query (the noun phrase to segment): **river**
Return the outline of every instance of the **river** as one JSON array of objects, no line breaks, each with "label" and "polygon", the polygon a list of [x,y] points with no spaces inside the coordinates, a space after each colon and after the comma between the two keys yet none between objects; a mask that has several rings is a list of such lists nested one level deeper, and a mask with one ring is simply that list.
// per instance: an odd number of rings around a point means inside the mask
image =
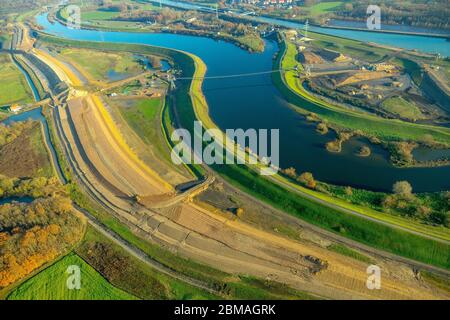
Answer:
[{"label": "river", "polygon": [[[450,167],[399,169],[390,164],[386,151],[374,145],[371,157],[363,158],[354,155],[361,143],[358,139],[350,142],[340,154],[331,154],[325,150],[324,144],[332,138],[331,132],[328,136],[317,135],[313,126],[290,107],[272,83],[270,74],[252,77],[217,79],[206,79],[203,85],[203,90],[208,103],[211,117],[221,129],[247,128],[264,129],[280,128],[280,163],[282,168],[295,167],[297,172],[310,171],[319,180],[331,183],[382,191],[388,191],[395,182],[401,180],[409,181],[416,192],[450,190]],[[168,47],[193,53],[201,58],[207,65],[207,76],[257,72],[271,70],[274,56],[278,50],[277,43],[267,40],[264,53],[250,53],[232,44],[207,38],[172,34],[150,34],[69,29],[57,23],[53,24],[49,23],[45,15],[39,15],[36,20],[49,33],[76,40],[104,41],[122,43],[134,43]],[[434,38],[420,37],[421,43],[434,42]],[[399,36],[387,34],[386,38]],[[371,34],[377,38],[379,34]]]},{"label": "river", "polygon": [[16,202],[17,203],[22,203],[26,204],[30,203],[35,199],[33,198],[28,196],[25,196],[21,197],[13,197],[1,198],[0,201],[0,205],[8,204]]}]

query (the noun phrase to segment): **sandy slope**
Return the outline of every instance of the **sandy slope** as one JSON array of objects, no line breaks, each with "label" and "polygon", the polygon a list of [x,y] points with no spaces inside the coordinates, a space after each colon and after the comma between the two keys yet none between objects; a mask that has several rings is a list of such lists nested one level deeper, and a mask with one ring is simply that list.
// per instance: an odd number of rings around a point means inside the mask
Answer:
[{"label": "sandy slope", "polygon": [[443,294],[436,291],[415,278],[413,272],[404,266],[391,263],[387,261],[378,261],[383,269],[382,290],[368,290],[365,285],[367,277],[366,270],[367,264],[331,252],[311,243],[294,241],[256,228],[240,221],[228,219],[218,214],[190,202],[181,203],[169,208],[162,209],[158,212],[138,206],[127,197],[134,194],[147,195],[167,194],[170,190],[153,175],[151,168],[147,168],[125,149],[117,135],[119,131],[113,132],[113,123],[107,123],[95,97],[81,97],[69,101],[68,110],[59,107],[57,121],[62,132],[60,138],[63,142],[71,165],[84,189],[112,214],[119,218],[141,236],[188,257],[227,272],[247,274],[279,281],[296,288],[331,298],[360,299],[366,298],[417,299],[446,298]]}]

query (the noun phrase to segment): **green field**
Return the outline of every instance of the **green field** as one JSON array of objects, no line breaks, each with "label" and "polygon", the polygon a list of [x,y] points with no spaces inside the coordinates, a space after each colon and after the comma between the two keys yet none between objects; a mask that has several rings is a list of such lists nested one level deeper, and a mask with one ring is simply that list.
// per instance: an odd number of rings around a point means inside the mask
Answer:
[{"label": "green field", "polygon": [[345,2],[341,1],[332,1],[330,2],[322,2],[314,5],[310,7],[308,7],[309,13],[312,17],[313,17],[331,12],[332,12],[339,7]]},{"label": "green field", "polygon": [[[119,12],[114,11],[100,10],[82,10],[81,15],[81,19],[82,21],[93,20],[106,20],[113,19],[119,16]],[[66,9],[67,8],[64,8],[60,10],[60,14],[61,18],[66,19],[68,18],[68,13]]]},{"label": "green field", "polygon": [[[82,9],[81,14],[81,22],[84,26],[98,29],[122,31],[140,32],[144,29],[148,30],[149,29],[146,25],[143,29],[141,23],[132,21],[125,21],[115,20],[120,14],[120,12],[109,10],[100,10],[100,8],[94,8],[91,6],[83,7],[83,3],[79,3]],[[154,5],[140,1],[131,1],[130,4],[138,8],[138,10],[153,11],[162,10],[159,6]],[[65,6],[59,10],[56,14],[59,19],[63,21],[67,21],[68,13]]]},{"label": "green field", "polygon": [[237,40],[241,43],[254,51],[258,52],[262,52],[264,49],[264,42],[261,38],[251,34],[249,35],[248,35],[237,37]]},{"label": "green field", "polygon": [[415,121],[424,118],[422,113],[415,103],[408,101],[401,97],[393,97],[389,98],[382,102],[381,107],[385,110],[392,113],[404,118]]},{"label": "green field", "polygon": [[[99,50],[92,50],[72,48],[68,48],[61,51],[61,55],[71,62],[75,65],[81,67],[84,71],[88,73],[88,79],[93,80],[108,81],[115,80],[108,74],[112,72],[116,75],[122,77],[135,75],[143,71],[143,67],[139,63],[133,56],[132,54],[124,52],[120,54],[108,52],[104,52]],[[91,62],[95,60],[95,64]]]},{"label": "green field", "polygon": [[41,127],[41,123],[35,127],[31,133],[30,138],[31,149],[33,150],[35,154],[38,159],[42,159],[39,164],[39,165],[36,169],[35,176],[38,177],[38,176],[51,177],[55,175],[50,159],[49,152],[46,147],[44,141],[43,133],[43,129]]},{"label": "green field", "polygon": [[28,84],[24,75],[20,71],[7,54],[1,53],[0,56],[0,72],[1,76],[0,81],[0,106],[13,104],[16,103],[27,103],[32,101],[32,94],[31,89]]},{"label": "green field", "polygon": [[106,11],[94,10],[96,11],[92,11],[82,12],[81,17],[82,20],[108,20],[116,18],[119,14],[118,12],[110,11]]},{"label": "green field", "polygon": [[31,80],[35,86],[39,95],[40,99],[42,99],[46,98],[47,94],[43,86],[38,77],[30,67],[26,64],[21,55],[15,55],[16,60],[26,72],[30,77]]},{"label": "green field", "polygon": [[319,48],[337,51],[345,55],[348,55],[354,58],[369,62],[376,62],[381,60],[392,52],[386,49],[369,45],[363,42],[350,39],[332,36],[320,33],[313,32],[309,32],[309,37],[313,39],[313,45]]},{"label": "green field", "polygon": [[[113,286],[108,282],[94,269],[85,262],[85,261],[75,254],[70,254],[65,257],[54,264],[23,283],[6,298],[10,300],[133,300],[137,298]],[[69,290],[67,286],[67,281],[69,274],[66,272],[68,267],[73,265],[78,266],[81,272],[81,286],[79,290]]]},{"label": "green field", "polygon": [[[173,168],[173,164],[170,157],[170,151],[162,134],[160,116],[164,103],[163,98],[144,98],[142,99],[134,99],[129,101],[127,106],[121,105],[118,108],[123,117],[128,124],[146,144],[152,147],[161,159],[166,161]],[[175,166],[174,170],[178,170],[180,168]]]},{"label": "green field", "polygon": [[131,101],[132,105],[120,108],[120,111],[128,123],[138,134],[143,140],[149,144],[153,144],[159,140],[159,134],[160,128],[154,125],[155,121],[159,121],[159,116],[163,102],[161,98],[153,98],[149,99],[145,98],[142,99]]}]

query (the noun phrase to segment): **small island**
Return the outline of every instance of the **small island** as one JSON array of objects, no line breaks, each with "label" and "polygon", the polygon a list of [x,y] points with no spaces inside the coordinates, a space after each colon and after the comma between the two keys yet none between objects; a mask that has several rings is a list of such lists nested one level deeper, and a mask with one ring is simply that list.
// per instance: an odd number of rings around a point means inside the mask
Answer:
[{"label": "small island", "polygon": [[371,155],[371,149],[367,146],[362,146],[357,153],[358,156],[363,157],[367,157]]}]

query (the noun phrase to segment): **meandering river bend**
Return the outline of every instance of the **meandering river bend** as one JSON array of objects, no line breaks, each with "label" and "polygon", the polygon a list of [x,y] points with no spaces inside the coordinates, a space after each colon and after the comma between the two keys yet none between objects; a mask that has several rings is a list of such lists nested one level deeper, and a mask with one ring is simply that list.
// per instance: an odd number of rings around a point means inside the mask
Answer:
[{"label": "meandering river bend", "polygon": [[[203,83],[203,90],[208,103],[211,117],[222,130],[230,128],[280,129],[280,167],[295,167],[297,172],[310,171],[319,180],[331,183],[382,191],[390,190],[393,183],[399,180],[409,180],[416,192],[450,190],[450,166],[431,168],[396,168],[389,163],[387,152],[377,146],[372,146],[372,155],[364,159],[354,155],[363,141],[356,139],[345,145],[342,152],[338,154],[331,154],[325,150],[324,144],[332,138],[332,134],[321,136],[316,133],[313,125],[308,123],[290,107],[272,83],[270,73],[252,77],[207,79]],[[37,22],[43,27],[45,32],[71,39],[78,40],[144,44],[172,48],[190,52],[200,57],[207,65],[207,76],[213,76],[266,71],[271,70],[274,56],[278,50],[277,43],[270,41],[266,41],[266,50],[262,53],[249,53],[232,44],[207,38],[183,35],[147,33],[106,32],[90,30],[74,30],[57,23],[53,24],[49,23],[45,14],[37,16]],[[437,42],[442,43],[445,39],[389,34],[384,34],[382,44],[392,44],[398,37],[405,38],[417,48],[423,47],[427,48]],[[376,42],[380,35],[376,33],[368,33],[371,38],[365,40]],[[339,30],[339,32],[355,32],[359,31]],[[447,47],[441,46],[444,51],[449,51]],[[401,45],[404,41],[396,44]]]}]

